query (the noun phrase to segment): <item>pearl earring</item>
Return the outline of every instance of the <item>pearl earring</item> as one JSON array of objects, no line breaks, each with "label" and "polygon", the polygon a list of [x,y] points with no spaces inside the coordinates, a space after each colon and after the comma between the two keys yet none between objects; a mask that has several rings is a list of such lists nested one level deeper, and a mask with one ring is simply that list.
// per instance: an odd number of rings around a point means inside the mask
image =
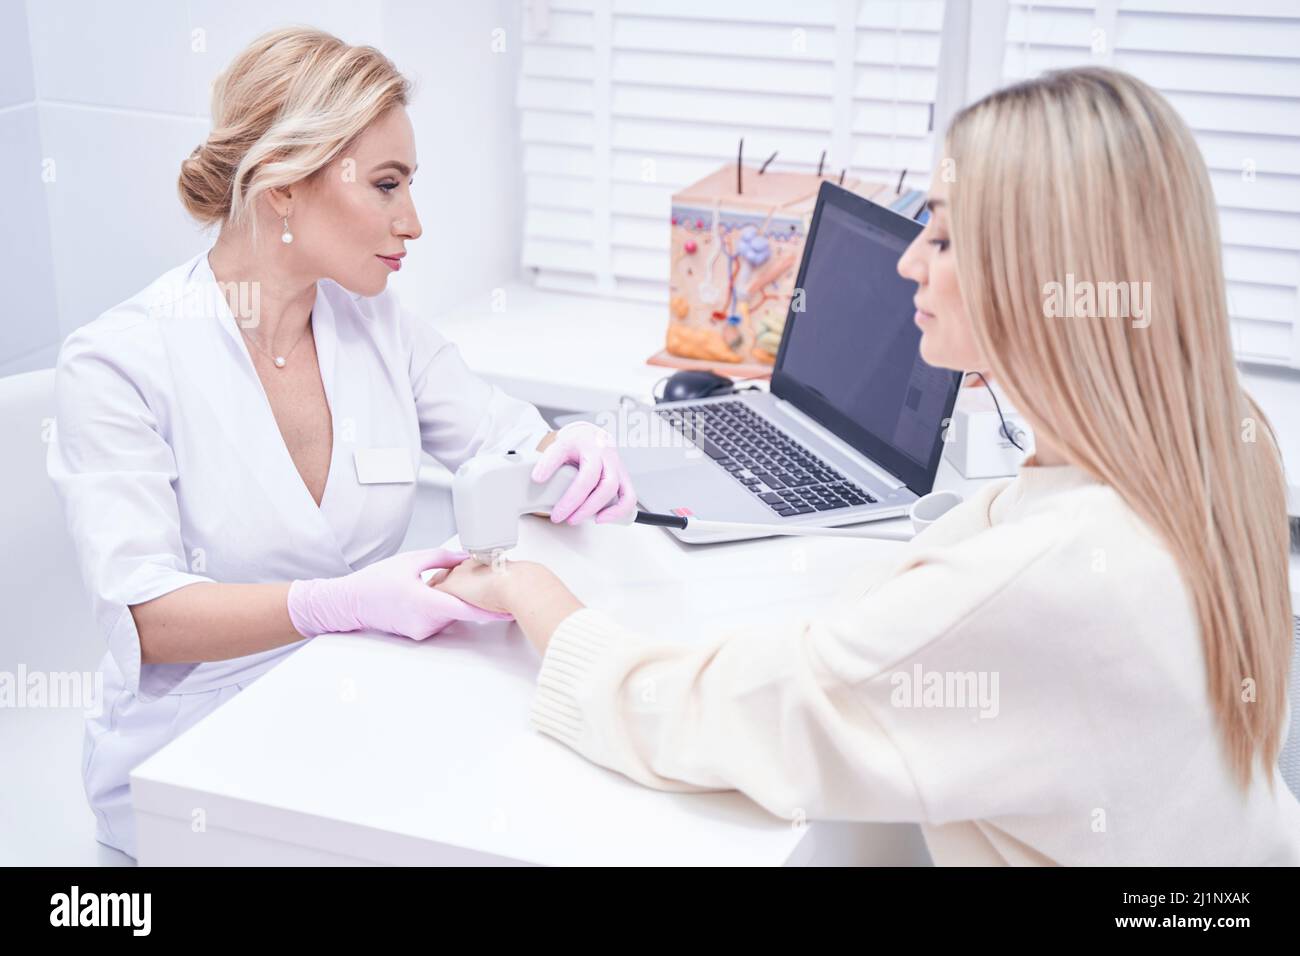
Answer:
[{"label": "pearl earring", "polygon": [[287,244],[292,243],[294,238],[289,229],[288,219],[287,215],[283,217],[283,232],[281,238],[283,243]]}]

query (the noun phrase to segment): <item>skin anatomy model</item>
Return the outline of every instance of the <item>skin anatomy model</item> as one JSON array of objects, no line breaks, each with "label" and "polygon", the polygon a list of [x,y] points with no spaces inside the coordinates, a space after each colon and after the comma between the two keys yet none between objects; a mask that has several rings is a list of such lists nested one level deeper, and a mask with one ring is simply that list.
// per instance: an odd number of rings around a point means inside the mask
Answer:
[{"label": "skin anatomy model", "polygon": [[[665,350],[651,360],[655,364],[694,368],[713,368],[735,377],[766,375],[774,364],[794,288],[807,231],[823,176],[744,169],[741,181],[735,164],[730,164],[673,196],[671,216],[669,319]],[[851,179],[843,184],[852,190],[861,184]]]}]

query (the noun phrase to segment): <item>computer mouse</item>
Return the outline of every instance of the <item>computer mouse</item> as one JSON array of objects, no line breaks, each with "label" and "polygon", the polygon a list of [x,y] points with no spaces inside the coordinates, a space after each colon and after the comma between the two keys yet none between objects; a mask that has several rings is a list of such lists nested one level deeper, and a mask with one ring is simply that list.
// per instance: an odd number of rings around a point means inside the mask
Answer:
[{"label": "computer mouse", "polygon": [[678,401],[704,398],[733,391],[735,386],[731,379],[708,371],[684,370],[672,375],[664,386],[663,395],[660,401]]}]

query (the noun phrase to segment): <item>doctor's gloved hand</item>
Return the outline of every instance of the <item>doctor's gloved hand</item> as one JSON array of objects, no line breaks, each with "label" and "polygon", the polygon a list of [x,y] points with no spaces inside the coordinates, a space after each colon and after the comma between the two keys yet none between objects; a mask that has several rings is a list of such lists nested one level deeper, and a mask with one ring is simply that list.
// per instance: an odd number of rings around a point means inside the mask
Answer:
[{"label": "doctor's gloved hand", "polygon": [[636,498],[630,477],[617,452],[614,440],[608,432],[592,423],[575,421],[560,428],[551,444],[546,448],[531,475],[532,481],[542,483],[549,480],[558,468],[567,463],[575,464],[578,470],[569,487],[552,508],[551,522],[576,525],[594,516],[596,524],[627,519],[636,508]]},{"label": "doctor's gloved hand", "polygon": [[327,633],[374,629],[418,640],[431,636],[457,620],[479,623],[513,619],[512,615],[485,610],[425,584],[420,573],[431,568],[450,568],[469,558],[469,553],[444,549],[427,549],[396,554],[345,576],[292,581],[288,595],[288,612],[297,632],[309,637]]}]

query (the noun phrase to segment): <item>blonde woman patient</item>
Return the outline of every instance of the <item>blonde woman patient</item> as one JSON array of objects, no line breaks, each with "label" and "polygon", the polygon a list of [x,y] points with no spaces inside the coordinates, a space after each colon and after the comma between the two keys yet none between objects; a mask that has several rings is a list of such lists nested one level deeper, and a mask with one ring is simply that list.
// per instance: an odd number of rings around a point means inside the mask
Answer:
[{"label": "blonde woman patient", "polygon": [[[1098,68],[1054,73],[995,93],[959,113],[946,136],[947,176],[937,174],[930,198],[933,216],[897,266],[913,282],[923,358],[934,367],[981,371],[998,382],[1033,426],[1037,451],[1013,479],[995,481],[908,543],[886,569],[869,565],[846,577],[834,603],[797,620],[684,645],[664,643],[580,602],[546,567],[518,561],[495,573],[470,561],[438,575],[439,587],[477,605],[513,614],[542,657],[532,722],[590,760],[665,791],[737,789],[784,818],[918,822],[937,864],[1300,864],[1300,807],[1276,769],[1285,724],[1292,635],[1283,475],[1270,427],[1239,384],[1230,344],[1216,211],[1205,165],[1186,126],[1162,97],[1131,76]],[[1150,282],[1144,316],[1049,317],[1043,295],[1072,274],[1075,282]],[[997,674],[997,716],[982,720],[967,708],[908,706],[896,674]]]},{"label": "blonde woman patient", "polygon": [[267,34],[245,49],[214,83],[211,134],[180,166],[179,198],[197,221],[220,228],[217,242],[67,337],[56,364],[57,440],[50,445],[47,468],[60,494],[104,641],[102,713],[86,722],[83,775],[99,842],[137,856],[128,774],[136,765],[317,634],[372,629],[420,640],[458,621],[468,625],[504,616],[424,585],[423,571],[456,565],[466,554],[438,549],[399,553],[413,512],[419,456],[425,451],[452,469],[476,454],[542,448],[533,479],[544,482],[565,462],[578,469],[550,517],[555,523],[617,520],[636,506],[632,485],[606,433],[593,426],[552,431],[536,409],[472,375],[454,347],[401,305],[386,284],[421,231],[412,186],[417,167],[406,80],[379,51],[298,27]]}]

